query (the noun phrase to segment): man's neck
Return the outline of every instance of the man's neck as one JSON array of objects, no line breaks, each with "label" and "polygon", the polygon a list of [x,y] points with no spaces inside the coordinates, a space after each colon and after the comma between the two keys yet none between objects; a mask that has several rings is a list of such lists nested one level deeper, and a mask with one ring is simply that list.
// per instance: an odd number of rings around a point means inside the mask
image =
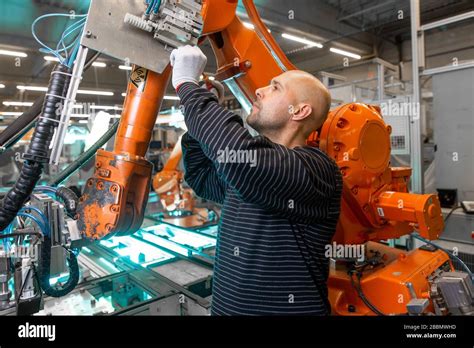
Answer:
[{"label": "man's neck", "polygon": [[282,131],[280,132],[262,132],[261,135],[265,136],[273,142],[284,146],[288,148],[293,148],[297,146],[306,146],[306,139],[300,134],[293,133],[289,134],[286,132]]}]

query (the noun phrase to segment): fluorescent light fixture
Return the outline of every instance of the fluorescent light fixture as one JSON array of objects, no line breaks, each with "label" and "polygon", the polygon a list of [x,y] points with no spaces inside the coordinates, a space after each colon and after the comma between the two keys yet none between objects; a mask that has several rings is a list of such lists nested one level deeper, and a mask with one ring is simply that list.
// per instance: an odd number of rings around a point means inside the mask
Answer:
[{"label": "fluorescent light fixture", "polygon": [[97,109],[100,110],[122,110],[122,108],[118,106],[107,106],[95,105],[91,105],[89,108],[93,110]]},{"label": "fluorescent light fixture", "polygon": [[0,115],[3,116],[19,116],[23,114],[22,112],[0,112]]},{"label": "fluorescent light fixture", "polygon": [[6,106],[32,106],[33,104],[33,102],[22,102],[8,101],[4,101],[2,104]]},{"label": "fluorescent light fixture", "polygon": [[361,59],[361,56],[356,54],[339,49],[332,47],[330,49],[331,52],[345,56],[357,59]]},{"label": "fluorescent light fixture", "polygon": [[322,44],[296,36],[290,34],[284,33],[282,33],[282,37],[287,39],[290,40],[305,44],[306,45],[313,47],[323,48],[322,47],[324,46]]},{"label": "fluorescent light fixture", "polygon": [[17,88],[17,89],[21,90],[36,91],[46,92],[48,90],[47,87],[31,86],[18,85]]},{"label": "fluorescent light fixture", "polygon": [[94,67],[100,67],[102,68],[107,66],[106,63],[102,62],[93,62],[92,65]]},{"label": "fluorescent light fixture", "polygon": [[44,56],[44,58],[43,56],[44,60],[48,61],[52,61],[59,62],[59,58],[58,58],[54,56]]},{"label": "fluorescent light fixture", "polygon": [[131,66],[121,65],[120,64],[119,69],[124,70],[132,70],[132,67]]},{"label": "fluorescent light fixture", "polygon": [[209,76],[208,79],[212,81],[216,80],[215,79],[215,77],[213,76]]},{"label": "fluorescent light fixture", "polygon": [[123,97],[127,96],[126,95],[125,91],[124,93],[121,93],[122,98]]},{"label": "fluorescent light fixture", "polygon": [[4,84],[0,84],[0,88],[5,88],[6,86]]},{"label": "fluorescent light fixture", "polygon": [[90,121],[86,120],[79,120],[78,122],[82,124],[86,124]]},{"label": "fluorescent light fixture", "polygon": [[94,95],[107,96],[113,96],[114,94],[113,92],[107,91],[102,91],[84,90],[78,90],[77,93],[80,94]]},{"label": "fluorescent light fixture", "polygon": [[27,57],[27,54],[23,52],[14,51],[4,50],[0,49],[0,55],[12,56],[17,57]]}]

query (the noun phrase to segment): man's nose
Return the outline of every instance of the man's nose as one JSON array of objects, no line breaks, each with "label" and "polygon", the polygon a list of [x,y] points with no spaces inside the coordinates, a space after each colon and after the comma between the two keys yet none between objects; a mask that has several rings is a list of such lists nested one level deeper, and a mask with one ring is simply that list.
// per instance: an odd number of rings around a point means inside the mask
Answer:
[{"label": "man's nose", "polygon": [[264,96],[265,91],[268,86],[266,87],[258,88],[256,91],[257,100],[259,100],[263,98]]}]

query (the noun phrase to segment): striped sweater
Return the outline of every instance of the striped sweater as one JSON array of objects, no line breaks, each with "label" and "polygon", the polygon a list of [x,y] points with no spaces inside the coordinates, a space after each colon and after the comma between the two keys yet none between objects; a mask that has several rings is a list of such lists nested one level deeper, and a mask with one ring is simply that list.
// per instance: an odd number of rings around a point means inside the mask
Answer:
[{"label": "striped sweater", "polygon": [[342,186],[341,174],[335,162],[319,149],[305,146],[291,149],[273,142],[263,136],[253,137],[244,126],[241,118],[220,106],[212,93],[192,83],[184,83],[178,90],[188,131],[183,135],[182,143],[185,172],[185,179],[198,196],[222,204],[222,212],[216,248],[211,315],[326,315],[330,313],[327,286],[329,260],[324,256],[325,246],[330,243],[335,231],[339,215]]}]

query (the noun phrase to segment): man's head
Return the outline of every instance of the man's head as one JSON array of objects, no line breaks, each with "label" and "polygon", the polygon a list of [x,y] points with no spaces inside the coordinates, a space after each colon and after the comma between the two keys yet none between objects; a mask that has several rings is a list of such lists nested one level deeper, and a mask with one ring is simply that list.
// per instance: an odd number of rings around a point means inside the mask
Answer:
[{"label": "man's head", "polygon": [[298,70],[294,70],[285,72],[278,76],[272,79],[271,84],[256,91],[256,100],[253,106],[251,113],[247,119],[248,124],[262,135],[266,136],[273,140],[274,135],[281,134],[294,138],[307,138],[311,132],[319,128],[324,122],[327,116],[331,102],[331,98],[328,90],[317,78],[306,72]]}]

